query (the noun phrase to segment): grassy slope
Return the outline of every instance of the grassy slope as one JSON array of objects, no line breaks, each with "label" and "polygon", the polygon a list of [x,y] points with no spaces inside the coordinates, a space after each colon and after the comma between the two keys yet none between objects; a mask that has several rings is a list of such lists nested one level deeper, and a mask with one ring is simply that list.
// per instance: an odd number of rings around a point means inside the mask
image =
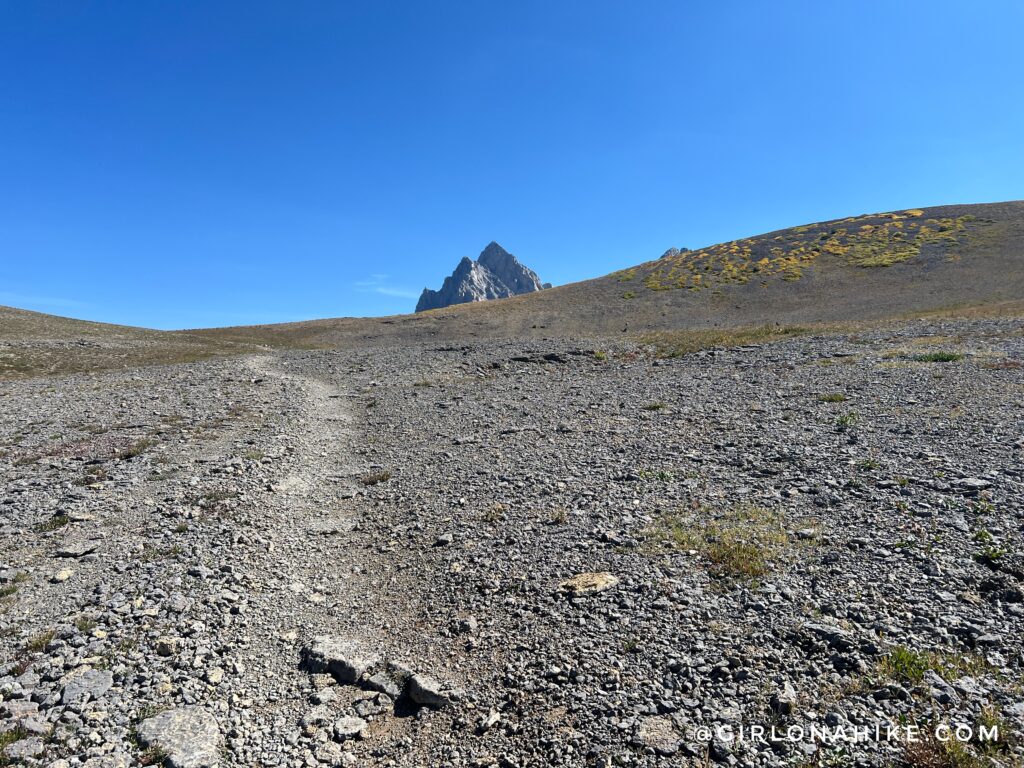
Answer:
[{"label": "grassy slope", "polygon": [[438,343],[476,338],[583,337],[631,336],[686,331],[685,347],[722,343],[732,337],[740,341],[767,340],[788,333],[792,326],[826,327],[924,315],[994,313],[1024,315],[1024,202],[934,208],[857,217],[782,230],[645,263],[607,276],[505,300],[460,305],[424,313],[380,318],[343,318],[273,325],[163,332],[86,322],[0,307],[0,378],[94,370],[193,360],[214,355],[252,351],[261,346],[324,348],[381,344]]},{"label": "grassy slope", "polygon": [[204,337],[270,344],[332,347],[382,343],[424,343],[474,337],[611,336],[677,329],[704,329],[774,325],[811,325],[873,321],[929,313],[1001,306],[1005,311],[1024,314],[1024,202],[944,207],[847,219],[788,229],[643,264],[612,275],[500,301],[461,305],[419,314],[367,319],[345,318],[276,325],[213,329],[196,332]]},{"label": "grassy slope", "polygon": [[253,348],[249,345],[178,332],[164,332],[77,320],[0,306],[0,380],[51,374],[61,374],[189,361],[217,355],[243,352]]}]

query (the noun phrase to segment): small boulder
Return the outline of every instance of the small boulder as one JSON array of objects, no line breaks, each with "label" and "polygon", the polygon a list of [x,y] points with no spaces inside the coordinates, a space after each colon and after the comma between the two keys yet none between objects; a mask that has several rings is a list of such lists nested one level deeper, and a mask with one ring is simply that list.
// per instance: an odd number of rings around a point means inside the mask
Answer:
[{"label": "small boulder", "polygon": [[797,701],[797,694],[793,686],[787,680],[781,689],[771,696],[770,704],[772,711],[781,716],[787,716],[792,714],[795,708]]},{"label": "small boulder", "polygon": [[354,684],[366,673],[378,665],[380,661],[379,656],[366,651],[353,642],[330,636],[317,636],[302,652],[304,666],[311,672],[317,673],[330,672],[340,683]]},{"label": "small boulder", "polygon": [[437,680],[425,675],[418,674],[412,676],[409,680],[408,690],[410,699],[417,705],[426,706],[437,709],[441,709],[451,705],[457,697],[456,693]]},{"label": "small boulder", "polygon": [[382,671],[372,676],[367,680],[367,684],[370,689],[384,693],[395,699],[401,696],[403,688],[402,682],[395,679],[392,675],[387,672]]},{"label": "small boulder", "polygon": [[159,637],[156,642],[156,651],[158,656],[165,657],[170,657],[176,655],[179,649],[179,642],[176,638],[168,637]]},{"label": "small boulder", "polygon": [[956,481],[956,485],[966,492],[969,493],[976,493],[991,487],[992,483],[986,480],[978,478],[965,478]]},{"label": "small boulder", "polygon": [[369,724],[363,719],[358,717],[346,716],[335,721],[333,728],[334,736],[336,740],[341,741],[360,737]]},{"label": "small boulder", "polygon": [[41,737],[30,737],[22,740],[15,741],[7,745],[2,754],[6,759],[2,762],[7,765],[7,759],[15,763],[19,763],[40,757],[45,751],[45,743]]},{"label": "small boulder", "polygon": [[66,543],[55,552],[55,556],[59,558],[72,558],[76,559],[92,553],[98,548],[99,541],[73,540]]}]

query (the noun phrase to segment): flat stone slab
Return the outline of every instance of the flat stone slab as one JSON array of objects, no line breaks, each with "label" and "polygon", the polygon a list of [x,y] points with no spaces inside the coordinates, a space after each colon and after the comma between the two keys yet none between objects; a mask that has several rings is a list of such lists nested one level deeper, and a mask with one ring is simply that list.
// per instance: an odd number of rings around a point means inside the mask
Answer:
[{"label": "flat stone slab", "polygon": [[671,756],[679,750],[681,738],[675,729],[670,718],[664,716],[644,717],[640,722],[636,736],[636,741],[640,746],[649,747],[662,756]]},{"label": "flat stone slab", "polygon": [[380,657],[361,648],[357,643],[330,636],[317,636],[302,652],[304,664],[310,672],[319,673],[328,672],[333,675],[338,682],[345,684],[354,684],[368,671],[380,663]]},{"label": "flat stone slab", "polygon": [[55,556],[59,558],[79,558],[92,553],[96,551],[100,543],[100,540],[73,540],[64,543],[61,547],[56,550]]},{"label": "flat stone slab", "polygon": [[146,747],[158,749],[167,754],[166,764],[172,768],[217,768],[220,761],[221,733],[211,712],[199,707],[185,707],[161,713],[140,723],[137,731],[140,742]]},{"label": "flat stone slab", "polygon": [[70,704],[99,699],[112,687],[113,677],[111,671],[88,668],[83,668],[73,672],[64,679],[64,686],[61,700],[63,704]]},{"label": "flat stone slab", "polygon": [[133,757],[125,753],[118,752],[118,753],[91,758],[85,762],[83,768],[133,768],[136,764]]}]

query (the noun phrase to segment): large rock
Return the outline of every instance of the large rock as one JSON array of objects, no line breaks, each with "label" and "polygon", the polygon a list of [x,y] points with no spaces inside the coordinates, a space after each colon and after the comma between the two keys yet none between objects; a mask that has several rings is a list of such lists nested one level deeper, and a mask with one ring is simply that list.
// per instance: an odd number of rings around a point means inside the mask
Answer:
[{"label": "large rock", "polygon": [[537,275],[493,241],[484,250],[475,262],[467,257],[463,258],[454,271],[444,282],[439,291],[424,289],[416,308],[417,312],[459,304],[508,297],[541,290],[545,287]]},{"label": "large rock", "polygon": [[418,674],[409,678],[408,687],[409,698],[417,705],[440,709],[450,706],[458,696],[457,692],[433,678],[425,675]]},{"label": "large rock", "polygon": [[331,673],[341,684],[355,684],[364,674],[378,665],[380,660],[378,655],[366,651],[353,642],[330,636],[319,636],[303,649],[303,661],[306,668],[313,673]]},{"label": "large rock", "polygon": [[186,707],[161,713],[140,723],[137,731],[139,739],[143,746],[156,749],[167,754],[166,764],[172,768],[216,768],[219,764],[221,737],[219,728],[211,713],[199,707]]},{"label": "large rock", "polygon": [[87,668],[82,668],[73,672],[63,680],[64,684],[61,700],[64,705],[85,702],[101,698],[111,687],[113,682],[113,677],[110,671]]}]

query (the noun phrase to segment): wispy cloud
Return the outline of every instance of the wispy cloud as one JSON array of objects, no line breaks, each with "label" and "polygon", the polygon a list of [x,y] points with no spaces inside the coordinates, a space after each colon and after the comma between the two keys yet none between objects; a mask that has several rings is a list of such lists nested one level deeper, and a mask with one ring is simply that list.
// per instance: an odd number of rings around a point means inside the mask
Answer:
[{"label": "wispy cloud", "polygon": [[384,286],[377,286],[374,291],[382,295],[405,298],[417,298],[420,294],[419,292],[409,289]]},{"label": "wispy cloud", "polygon": [[0,304],[28,308],[73,309],[85,309],[91,306],[87,303],[59,297],[21,294],[10,292],[0,292]]},{"label": "wispy cloud", "polygon": [[387,274],[376,273],[363,280],[352,283],[355,290],[364,293],[375,293],[387,296],[411,299],[418,298],[419,292],[415,290],[401,286],[390,284],[389,278]]}]

